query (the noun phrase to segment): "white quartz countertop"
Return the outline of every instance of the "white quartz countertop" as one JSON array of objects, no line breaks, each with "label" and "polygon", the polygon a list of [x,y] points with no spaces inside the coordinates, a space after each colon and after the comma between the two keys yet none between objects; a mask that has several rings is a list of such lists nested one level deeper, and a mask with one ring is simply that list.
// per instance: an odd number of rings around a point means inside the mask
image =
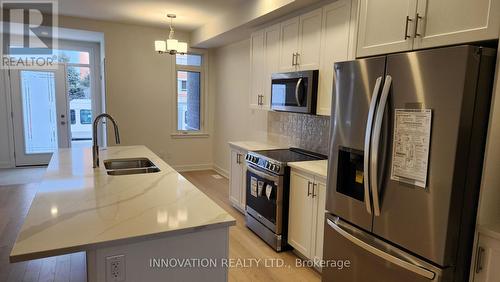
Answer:
[{"label": "white quartz countertop", "polygon": [[234,218],[172,168],[144,146],[110,147],[100,151],[100,160],[141,157],[149,158],[161,171],[157,173],[116,176],[108,176],[103,165],[99,168],[93,169],[91,148],[77,149],[61,149],[53,155],[46,173],[41,183],[10,255],[11,262],[33,259],[87,250],[112,245],[125,244],[172,235],[188,233],[205,228],[221,228],[236,224]]},{"label": "white quartz countertop", "polygon": [[230,146],[239,148],[248,151],[271,150],[289,148],[286,146],[282,146],[280,145],[263,142],[253,141],[230,141],[232,142],[228,142]]},{"label": "white quartz countertop", "polygon": [[328,160],[319,160],[315,161],[309,161],[293,162],[289,162],[288,165],[293,168],[296,169],[321,177],[325,179],[327,178],[327,172]]},{"label": "white quartz countertop", "polygon": [[480,234],[483,234],[489,236],[498,240],[500,240],[500,222],[496,222],[498,223],[490,224],[480,225],[478,230]]}]

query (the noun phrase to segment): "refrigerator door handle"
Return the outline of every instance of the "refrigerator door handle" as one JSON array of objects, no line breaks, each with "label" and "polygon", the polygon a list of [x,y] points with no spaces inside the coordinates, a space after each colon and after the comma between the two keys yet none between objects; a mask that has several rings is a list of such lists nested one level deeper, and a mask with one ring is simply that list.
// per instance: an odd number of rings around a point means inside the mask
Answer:
[{"label": "refrigerator door handle", "polygon": [[370,176],[370,183],[372,195],[373,203],[373,208],[375,216],[380,216],[380,205],[379,192],[378,185],[379,187],[378,170],[378,151],[380,143],[380,138],[382,126],[383,119],[384,115],[392,82],[392,78],[390,75],[386,75],[385,81],[380,100],[376,115],[374,128],[373,131],[373,136],[371,141],[370,168],[371,175]]},{"label": "refrigerator door handle", "polygon": [[382,77],[378,77],[375,84],[369,109],[368,117],[365,134],[364,155],[364,172],[363,176],[364,190],[364,196],[366,208],[368,213],[370,214],[372,213],[371,206],[369,174],[370,169],[369,165],[370,159],[370,149],[374,116],[375,112],[381,85],[382,81]]},{"label": "refrigerator door handle", "polygon": [[[388,253],[378,248],[351,234],[351,232],[355,233],[362,232],[354,230],[349,226],[343,223],[339,218],[335,218],[335,222],[328,218],[327,220],[327,224],[343,237],[359,247],[384,260],[401,267],[416,274],[426,278],[430,280],[434,280],[436,276],[436,273],[422,266],[418,265],[411,261],[411,257],[407,260],[403,258],[405,257],[402,253],[399,257]],[[398,252],[393,248],[389,247],[394,252]],[[382,242],[379,244],[387,244]],[[360,234],[362,236],[364,235]]]}]

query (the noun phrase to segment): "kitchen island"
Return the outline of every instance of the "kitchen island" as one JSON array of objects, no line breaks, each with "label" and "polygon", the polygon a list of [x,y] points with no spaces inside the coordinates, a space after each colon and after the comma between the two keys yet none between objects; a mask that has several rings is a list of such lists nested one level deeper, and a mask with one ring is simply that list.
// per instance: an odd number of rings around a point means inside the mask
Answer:
[{"label": "kitchen island", "polygon": [[[144,146],[108,147],[100,151],[101,160],[140,158],[147,158],[158,168],[159,172],[128,175],[109,175],[103,164],[98,168],[92,168],[92,148],[61,149],[54,153],[46,173],[39,187],[10,255],[10,262],[16,262],[85,251],[87,255],[87,281],[105,281],[114,275],[114,281],[227,281],[227,269],[220,263],[228,258],[228,230],[236,220],[166,163]],[[179,265],[183,260],[192,258],[216,261],[217,265],[188,264],[186,268]]]}]

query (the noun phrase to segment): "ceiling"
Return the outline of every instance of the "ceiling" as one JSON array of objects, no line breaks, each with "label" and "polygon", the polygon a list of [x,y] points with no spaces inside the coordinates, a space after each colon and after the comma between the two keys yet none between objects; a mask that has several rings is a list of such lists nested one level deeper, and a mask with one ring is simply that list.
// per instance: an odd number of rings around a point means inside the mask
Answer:
[{"label": "ceiling", "polygon": [[77,17],[119,22],[162,27],[167,27],[169,22],[165,15],[172,12],[178,16],[174,21],[175,28],[187,31],[191,31],[229,12],[234,6],[250,0],[64,0],[59,2],[59,15],[73,16]]}]

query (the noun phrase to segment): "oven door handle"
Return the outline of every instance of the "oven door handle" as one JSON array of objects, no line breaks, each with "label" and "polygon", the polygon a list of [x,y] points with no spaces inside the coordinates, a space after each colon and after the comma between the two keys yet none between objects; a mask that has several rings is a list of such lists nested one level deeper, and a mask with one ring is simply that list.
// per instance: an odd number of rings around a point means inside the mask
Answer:
[{"label": "oven door handle", "polygon": [[298,106],[301,107],[302,105],[299,98],[299,89],[301,84],[303,80],[302,76],[297,82],[295,91],[295,95],[296,101]]},{"label": "oven door handle", "polygon": [[247,168],[250,172],[255,174],[266,179],[274,181],[274,182],[278,182],[279,181],[279,177],[271,174],[260,171],[256,169],[252,166],[251,165],[247,165]]}]

